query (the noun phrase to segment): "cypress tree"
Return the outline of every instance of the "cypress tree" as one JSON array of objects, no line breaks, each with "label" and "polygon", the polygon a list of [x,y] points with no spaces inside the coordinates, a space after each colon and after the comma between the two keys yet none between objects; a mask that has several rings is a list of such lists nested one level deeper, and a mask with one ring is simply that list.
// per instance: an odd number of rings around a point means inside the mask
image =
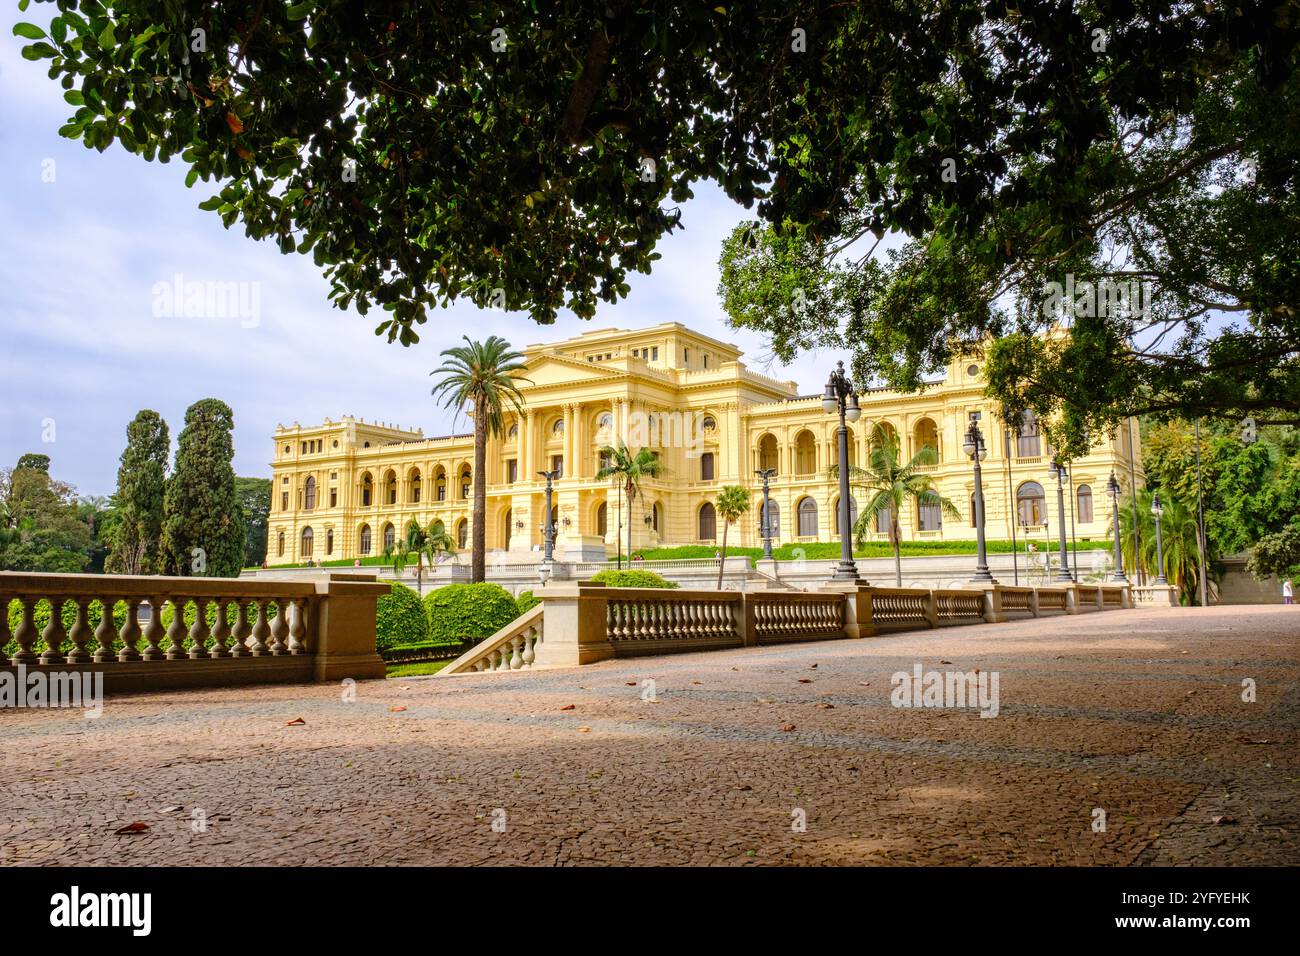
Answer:
[{"label": "cypress tree", "polygon": [[166,484],[163,540],[169,571],[183,575],[236,576],[241,569],[244,555],[245,519],[237,490],[233,464],[233,413],[225,403],[215,399],[203,399],[191,405],[186,413],[184,427],[179,436],[174,469]]},{"label": "cypress tree", "polygon": [[110,545],[112,551],[105,565],[110,572],[132,574],[161,573],[164,563],[160,550],[164,515],[164,499],[169,443],[168,425],[156,411],[146,409],[140,411],[127,427],[127,444],[120,458],[115,499],[118,514]]}]

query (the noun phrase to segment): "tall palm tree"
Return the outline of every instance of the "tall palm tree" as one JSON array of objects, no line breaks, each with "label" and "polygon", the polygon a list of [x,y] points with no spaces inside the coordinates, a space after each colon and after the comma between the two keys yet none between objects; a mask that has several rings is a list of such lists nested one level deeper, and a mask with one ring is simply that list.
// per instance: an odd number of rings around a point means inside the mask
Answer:
[{"label": "tall palm tree", "polygon": [[[850,483],[856,488],[865,492],[870,497],[866,507],[861,509],[853,530],[858,548],[864,544],[872,524],[881,513],[889,513],[888,536],[894,553],[897,586],[902,587],[901,562],[901,533],[899,517],[908,502],[937,506],[950,517],[960,518],[960,513],[953,503],[933,490],[931,477],[920,469],[938,463],[937,451],[928,445],[920,448],[906,464],[902,464],[900,441],[896,434],[877,423],[872,430],[872,440],[867,469],[850,466]],[[837,466],[831,468],[832,477],[838,477]]]},{"label": "tall palm tree", "polygon": [[[1195,510],[1162,492],[1161,543],[1163,547],[1165,572],[1168,580],[1179,587],[1182,599],[1193,602],[1198,601],[1200,558],[1198,542],[1198,525]],[[1148,580],[1153,580],[1159,571],[1154,518],[1151,512],[1152,490],[1139,489],[1137,498],[1138,532],[1136,538],[1140,543],[1140,551],[1135,560],[1134,547],[1135,543],[1132,496],[1121,506],[1120,515],[1121,549],[1127,566],[1143,568]]]},{"label": "tall palm tree", "polygon": [[717,589],[722,590],[726,553],[726,547],[728,528],[730,524],[740,519],[750,508],[750,495],[743,487],[735,485],[721,487],[715,499],[715,508],[717,515],[723,522],[722,559],[719,564]]},{"label": "tall palm tree", "polygon": [[459,410],[469,407],[474,427],[473,501],[472,507],[471,580],[476,583],[485,579],[486,446],[489,435],[499,435],[503,432],[505,410],[508,403],[522,417],[523,399],[517,384],[528,380],[519,375],[525,369],[524,356],[499,337],[491,335],[485,342],[475,342],[463,336],[466,345],[450,348],[440,354],[447,360],[430,374],[440,377],[431,394],[443,400],[444,407]]},{"label": "tall palm tree", "polygon": [[[598,480],[613,478],[617,480],[621,495],[627,499],[629,509],[641,491],[640,479],[662,476],[665,469],[656,456],[646,447],[633,454],[624,441],[620,441],[617,446],[604,446],[599,450],[606,464],[595,474]],[[632,522],[628,520],[628,554],[630,560],[632,544]]]},{"label": "tall palm tree", "polygon": [[422,579],[424,563],[426,556],[430,565],[436,563],[439,555],[454,553],[454,544],[442,520],[436,519],[423,529],[415,519],[411,519],[402,538],[384,549],[383,556],[386,562],[390,563],[396,576],[400,576],[407,566],[411,565],[413,557],[416,566],[417,592],[422,594]]}]

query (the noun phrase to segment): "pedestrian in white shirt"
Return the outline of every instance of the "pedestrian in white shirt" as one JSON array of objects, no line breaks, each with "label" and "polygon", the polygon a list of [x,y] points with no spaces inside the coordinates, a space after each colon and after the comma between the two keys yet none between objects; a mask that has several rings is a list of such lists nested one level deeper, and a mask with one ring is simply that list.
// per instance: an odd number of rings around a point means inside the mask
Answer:
[{"label": "pedestrian in white shirt", "polygon": [[1283,579],[1282,589],[1283,603],[1286,605],[1292,605],[1294,602],[1294,589],[1291,579]]}]

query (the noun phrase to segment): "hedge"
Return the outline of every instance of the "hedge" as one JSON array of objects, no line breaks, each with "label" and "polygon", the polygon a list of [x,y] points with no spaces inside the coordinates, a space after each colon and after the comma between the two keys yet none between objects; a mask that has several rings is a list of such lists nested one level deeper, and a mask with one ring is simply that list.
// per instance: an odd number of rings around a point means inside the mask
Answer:
[{"label": "hedge", "polygon": [[520,616],[542,602],[535,596],[531,590],[525,590],[520,593],[516,599],[516,605]]},{"label": "hedge", "polygon": [[591,580],[602,583],[609,587],[672,589],[678,588],[678,584],[669,581],[658,574],[651,571],[641,570],[606,570],[595,575]]},{"label": "hedge", "polygon": [[376,641],[377,649],[381,655],[390,648],[401,645],[416,645],[429,643],[429,630],[421,600],[415,591],[404,585],[394,582],[390,586],[390,593],[379,598],[377,602]]},{"label": "hedge", "polygon": [[518,616],[520,611],[513,597],[499,585],[484,582],[471,584],[452,584],[432,590],[423,600],[428,622],[429,639],[436,644],[462,640],[473,642],[491,636]]}]

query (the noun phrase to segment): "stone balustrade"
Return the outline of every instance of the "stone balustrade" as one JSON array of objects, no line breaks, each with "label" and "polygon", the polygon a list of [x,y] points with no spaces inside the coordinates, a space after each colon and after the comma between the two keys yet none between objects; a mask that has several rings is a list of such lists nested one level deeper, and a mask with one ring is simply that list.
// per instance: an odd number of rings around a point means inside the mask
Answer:
[{"label": "stone balustrade", "polygon": [[810,592],[611,588],[593,581],[552,583],[534,593],[542,603],[441,670],[440,677],[472,672],[590,664],[607,658],[722,649],[745,646],[872,636],[879,633],[998,622],[1056,613],[1069,614],[1134,606],[1126,586],[1068,585],[1044,588],[991,586],[934,590],[863,585],[833,586]]},{"label": "stone balustrade", "polygon": [[177,687],[382,677],[386,670],[375,649],[376,600],[389,590],[369,575],[334,573],[307,581],[269,577],[253,579],[0,572],[0,644],[11,668],[103,671],[106,689],[116,692]]}]

